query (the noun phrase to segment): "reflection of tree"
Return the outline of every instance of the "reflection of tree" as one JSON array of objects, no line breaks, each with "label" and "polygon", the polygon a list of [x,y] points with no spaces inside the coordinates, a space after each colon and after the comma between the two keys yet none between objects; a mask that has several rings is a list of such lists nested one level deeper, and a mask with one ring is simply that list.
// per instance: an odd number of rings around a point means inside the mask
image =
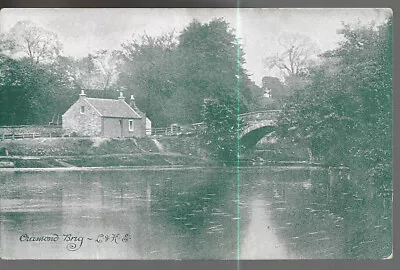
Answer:
[{"label": "reflection of tree", "polygon": [[[296,171],[296,175],[289,172],[283,172],[276,175],[280,182],[272,182],[262,183],[266,188],[261,193],[271,204],[272,221],[278,229],[278,233],[296,255],[308,258],[382,258],[391,253],[391,204],[386,202],[374,191],[368,190],[349,181],[345,175],[337,170],[332,171],[333,181],[331,185],[326,171],[316,170],[306,174]],[[293,182],[294,178],[299,179]]]},{"label": "reflection of tree", "polygon": [[391,222],[392,221],[390,195],[386,199],[381,193],[370,186],[356,184],[345,179],[336,170],[335,175],[335,182],[331,188],[332,192],[331,199],[328,204],[330,210],[336,216],[341,217],[341,224],[346,242],[344,253],[347,258],[383,258],[387,256],[391,253],[392,240],[391,229],[392,229]]},{"label": "reflection of tree", "polygon": [[[180,258],[187,259],[232,259],[235,257],[236,243],[236,229],[237,221],[233,219],[236,215],[235,190],[234,181],[230,178],[235,176],[227,172],[208,172],[197,174],[196,183],[179,185],[180,179],[172,186],[165,185],[164,187],[152,189],[152,212],[155,213],[153,223],[163,224],[164,229],[169,232],[170,237],[177,237],[181,243]],[[189,180],[182,174],[178,174],[177,177],[183,177],[185,182]],[[157,209],[164,209],[164,211],[157,212]]]}]

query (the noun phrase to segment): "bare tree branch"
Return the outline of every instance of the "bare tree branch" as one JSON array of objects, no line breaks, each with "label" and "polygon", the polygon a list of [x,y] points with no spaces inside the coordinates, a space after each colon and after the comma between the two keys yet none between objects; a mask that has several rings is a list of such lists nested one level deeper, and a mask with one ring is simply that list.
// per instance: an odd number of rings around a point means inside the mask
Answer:
[{"label": "bare tree branch", "polygon": [[15,26],[11,28],[6,38],[14,45],[11,51],[12,54],[17,55],[20,53],[25,53],[27,57],[31,59],[33,62],[38,63],[42,61],[47,62],[53,61],[56,57],[60,55],[61,49],[61,44],[58,39],[57,35],[45,29],[41,28],[29,21],[19,21]]},{"label": "bare tree branch", "polygon": [[315,42],[312,41],[309,37],[299,34],[290,33],[286,33],[279,37],[278,44],[283,48],[283,52],[280,54],[278,54],[264,58],[264,64],[267,68],[272,69],[276,68],[282,71],[287,76],[294,76],[299,75],[307,70],[313,62],[312,60],[317,58],[319,50]]}]

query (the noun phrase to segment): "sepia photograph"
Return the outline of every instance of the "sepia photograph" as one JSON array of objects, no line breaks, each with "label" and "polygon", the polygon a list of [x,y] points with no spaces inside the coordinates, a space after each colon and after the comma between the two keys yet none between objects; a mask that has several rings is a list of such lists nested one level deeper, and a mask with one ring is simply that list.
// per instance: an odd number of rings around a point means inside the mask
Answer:
[{"label": "sepia photograph", "polygon": [[274,9],[262,8],[9,8],[0,10],[0,258],[6,260],[32,259],[71,260],[280,260],[327,259],[391,259],[393,251],[392,214],[393,195],[392,174],[392,51],[393,13],[391,9],[377,8]]}]

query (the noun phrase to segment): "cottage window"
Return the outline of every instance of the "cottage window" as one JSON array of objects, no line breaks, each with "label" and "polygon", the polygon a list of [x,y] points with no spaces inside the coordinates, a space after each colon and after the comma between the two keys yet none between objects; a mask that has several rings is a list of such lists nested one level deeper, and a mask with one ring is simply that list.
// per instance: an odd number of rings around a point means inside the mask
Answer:
[{"label": "cottage window", "polygon": [[133,121],[134,120],[129,120],[129,131],[133,131],[134,130]]},{"label": "cottage window", "polygon": [[80,108],[80,113],[83,114],[85,113],[85,108],[86,107],[82,106]]}]

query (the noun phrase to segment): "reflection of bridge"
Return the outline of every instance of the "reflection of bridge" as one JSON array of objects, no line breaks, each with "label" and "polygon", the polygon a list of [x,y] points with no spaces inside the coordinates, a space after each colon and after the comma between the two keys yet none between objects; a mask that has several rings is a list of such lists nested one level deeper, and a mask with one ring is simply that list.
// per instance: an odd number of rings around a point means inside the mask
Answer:
[{"label": "reflection of bridge", "polygon": [[[240,137],[241,144],[247,148],[252,147],[263,137],[273,131],[276,124],[277,119],[281,111],[279,110],[268,110],[262,111],[251,112],[238,115],[243,121],[243,126],[241,130]],[[191,134],[196,133],[204,127],[204,123],[197,123],[185,126],[181,126],[176,124],[166,127],[162,128],[152,128],[152,135],[168,135],[170,136],[182,134]]]}]

